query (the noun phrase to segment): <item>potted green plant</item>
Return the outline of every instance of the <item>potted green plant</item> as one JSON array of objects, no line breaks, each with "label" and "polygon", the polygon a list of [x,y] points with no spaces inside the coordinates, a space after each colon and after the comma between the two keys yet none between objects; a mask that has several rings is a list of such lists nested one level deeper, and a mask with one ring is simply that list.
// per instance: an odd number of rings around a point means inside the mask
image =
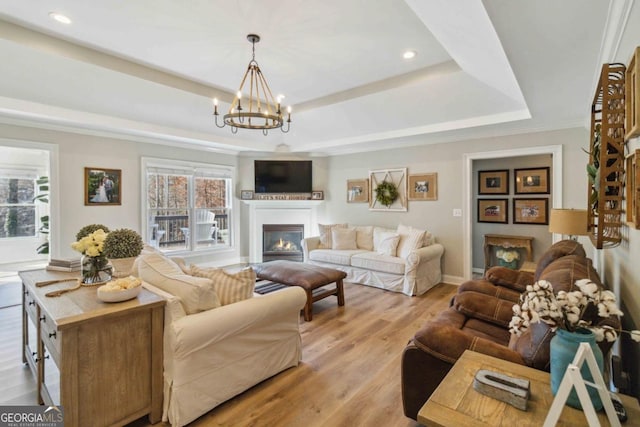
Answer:
[{"label": "potted green plant", "polygon": [[130,229],[123,228],[109,232],[104,242],[104,253],[110,261],[114,270],[113,277],[125,277],[131,274],[132,268],[135,260],[142,250],[144,245],[140,234],[135,231]]}]

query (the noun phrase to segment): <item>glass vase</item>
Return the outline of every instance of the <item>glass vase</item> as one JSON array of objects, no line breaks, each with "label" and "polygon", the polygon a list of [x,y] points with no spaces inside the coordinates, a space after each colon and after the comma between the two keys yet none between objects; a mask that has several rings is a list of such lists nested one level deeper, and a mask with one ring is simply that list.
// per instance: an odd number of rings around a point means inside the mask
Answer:
[{"label": "glass vase", "polygon": [[[594,333],[587,329],[579,329],[575,332],[571,332],[563,329],[558,329],[550,344],[550,373],[552,393],[555,397],[569,364],[571,364],[577,352],[580,343],[585,342],[589,344],[594,355],[601,374],[603,371],[603,355],[597,343]],[[587,390],[596,411],[602,409],[603,405],[596,388],[587,386]],[[566,402],[567,405],[577,409],[582,409],[578,396],[574,388],[573,388]],[[581,369],[581,375],[585,381],[594,382],[593,378],[585,361]]]},{"label": "glass vase", "polygon": [[91,257],[93,256],[83,255],[81,261],[81,269],[82,283],[90,285],[94,285],[106,282],[111,280],[112,272],[112,268],[107,258],[103,256]]}]

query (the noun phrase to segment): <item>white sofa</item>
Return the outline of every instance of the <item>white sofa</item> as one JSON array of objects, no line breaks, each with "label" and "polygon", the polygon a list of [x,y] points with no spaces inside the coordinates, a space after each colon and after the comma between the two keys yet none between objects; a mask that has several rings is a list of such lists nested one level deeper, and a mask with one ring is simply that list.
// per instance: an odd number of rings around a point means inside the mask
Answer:
[{"label": "white sofa", "polygon": [[[175,427],[186,425],[215,407],[266,379],[288,368],[297,366],[302,356],[299,328],[300,310],[304,307],[306,300],[305,292],[299,287],[289,287],[264,295],[255,294],[251,298],[187,315],[185,299],[166,291],[167,287],[163,284],[164,290],[145,280],[142,286],[166,298],[164,325],[163,360],[164,382],[163,420]],[[141,277],[150,275],[141,271]],[[201,301],[204,294],[199,295]]]},{"label": "white sofa", "polygon": [[305,238],[302,243],[305,262],[340,270],[347,274],[346,281],[363,284],[391,291],[400,292],[410,296],[423,294],[441,281],[441,258],[444,252],[444,246],[435,242],[430,232],[400,225],[396,230],[373,226],[350,226],[346,224],[335,224],[325,225],[319,224],[320,236]]}]

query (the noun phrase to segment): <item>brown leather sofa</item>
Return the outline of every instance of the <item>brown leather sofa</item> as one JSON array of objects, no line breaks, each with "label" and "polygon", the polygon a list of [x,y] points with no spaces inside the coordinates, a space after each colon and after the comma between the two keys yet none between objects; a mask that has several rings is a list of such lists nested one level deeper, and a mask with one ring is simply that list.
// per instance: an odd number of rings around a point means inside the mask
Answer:
[{"label": "brown leather sofa", "polygon": [[[554,292],[575,290],[575,280],[586,278],[601,286],[601,281],[582,245],[575,241],[563,240],[550,247],[538,261],[535,273],[512,270],[502,267],[489,268],[483,279],[467,281],[460,286],[449,307],[424,325],[415,335],[403,351],[401,376],[404,414],[415,420],[420,409],[464,351],[468,349],[542,370],[549,370],[549,344],[554,332],[544,323],[534,324],[519,337],[510,335],[508,325],[512,317],[512,308],[527,285],[532,284],[537,280],[548,280],[553,286]],[[594,323],[620,328],[619,318],[600,319],[595,312]],[[604,355],[611,349],[611,343],[599,343]]]}]

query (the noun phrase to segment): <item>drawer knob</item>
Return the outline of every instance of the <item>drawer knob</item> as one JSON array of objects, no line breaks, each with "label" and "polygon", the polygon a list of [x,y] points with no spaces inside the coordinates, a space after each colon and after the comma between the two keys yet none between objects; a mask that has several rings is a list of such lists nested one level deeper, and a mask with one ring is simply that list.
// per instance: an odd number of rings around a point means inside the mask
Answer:
[{"label": "drawer knob", "polygon": [[53,332],[52,332],[48,334],[49,336],[49,338],[56,338],[57,332],[55,331]]},{"label": "drawer knob", "polygon": [[39,320],[43,322],[47,321],[46,320],[46,316],[44,315],[42,316],[41,316]]},{"label": "drawer knob", "polygon": [[31,300],[33,301],[29,301],[28,305],[30,306],[35,305],[35,301]]}]

